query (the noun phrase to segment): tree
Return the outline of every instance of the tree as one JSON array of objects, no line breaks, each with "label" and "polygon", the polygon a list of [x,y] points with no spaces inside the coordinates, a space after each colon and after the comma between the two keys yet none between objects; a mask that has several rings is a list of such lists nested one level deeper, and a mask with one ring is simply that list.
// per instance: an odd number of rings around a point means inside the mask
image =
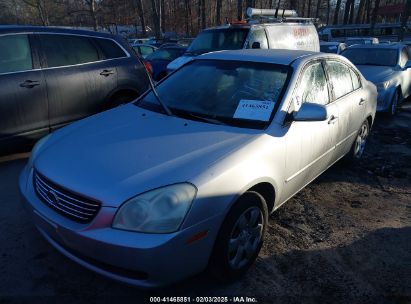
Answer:
[{"label": "tree", "polygon": [[242,20],[243,10],[242,6],[243,2],[242,0],[237,0],[237,20]]},{"label": "tree", "polygon": [[217,25],[221,25],[221,14],[222,0],[217,0],[216,3],[216,23]]},{"label": "tree", "polygon": [[201,0],[201,28],[204,29],[206,28],[206,11],[205,0]]},{"label": "tree", "polygon": [[24,3],[36,9],[43,25],[46,26],[50,25],[49,18],[48,6],[45,0],[23,0]]},{"label": "tree", "polygon": [[366,2],[365,0],[360,0],[359,6],[356,19],[355,18],[355,23],[358,24],[360,24],[362,22],[365,8]]},{"label": "tree", "polygon": [[339,10],[340,12],[341,4],[341,0],[337,0],[336,5],[335,11],[334,13],[333,24],[338,24]]},{"label": "tree", "polygon": [[326,22],[327,26],[329,24],[330,16],[330,9],[331,5],[330,0],[327,0],[327,17]]},{"label": "tree", "polygon": [[343,23],[346,24],[348,23],[349,19],[349,18],[351,7],[354,2],[354,0],[347,0],[345,4],[344,14]]},{"label": "tree", "polygon": [[375,24],[377,20],[379,7],[380,1],[381,0],[375,0],[375,3],[374,8],[372,14],[371,20],[370,33],[373,35]]},{"label": "tree", "polygon": [[156,0],[151,0],[152,19],[152,20],[154,27],[155,35],[158,39],[161,35],[160,30],[160,18],[159,13],[158,4]]},{"label": "tree", "polygon": [[142,30],[143,37],[144,36],[146,36],[146,25],[144,13],[143,7],[142,0],[135,0],[135,5],[137,9],[137,13],[138,13]]},{"label": "tree", "polygon": [[96,32],[98,28],[98,22],[96,12],[96,0],[86,0],[86,4],[88,5],[90,15],[92,19],[93,23],[93,27]]},{"label": "tree", "polygon": [[407,23],[407,21],[411,14],[411,0],[407,0],[406,2],[405,9],[401,17],[401,31],[399,35],[399,40],[402,41],[404,37],[404,33]]}]

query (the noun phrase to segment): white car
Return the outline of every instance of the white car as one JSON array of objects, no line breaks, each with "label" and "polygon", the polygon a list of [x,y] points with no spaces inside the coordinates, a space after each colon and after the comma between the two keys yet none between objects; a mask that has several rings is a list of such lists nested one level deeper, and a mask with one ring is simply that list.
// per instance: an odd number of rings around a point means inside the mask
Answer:
[{"label": "white car", "polygon": [[342,52],[341,55],[346,57],[359,69],[366,79],[372,82],[377,86],[378,94],[378,100],[377,111],[382,112],[386,112],[392,115],[396,115],[398,104],[411,95],[411,63],[407,46],[399,43],[393,43],[391,44],[363,45],[353,45]]},{"label": "white car", "polygon": [[27,165],[20,176],[20,188],[36,225],[42,234],[55,248],[74,261],[107,277],[143,287],[153,287],[178,281],[210,267],[219,278],[234,279],[244,274],[257,258],[266,232],[268,214],[274,211],[338,160],[347,154],[355,160],[361,157],[375,115],[377,91],[374,85],[367,81],[351,63],[341,56],[316,52],[280,50],[240,50],[218,52],[199,56],[159,83],[156,90],[149,91],[137,101],[77,122],[55,132],[37,144]]}]

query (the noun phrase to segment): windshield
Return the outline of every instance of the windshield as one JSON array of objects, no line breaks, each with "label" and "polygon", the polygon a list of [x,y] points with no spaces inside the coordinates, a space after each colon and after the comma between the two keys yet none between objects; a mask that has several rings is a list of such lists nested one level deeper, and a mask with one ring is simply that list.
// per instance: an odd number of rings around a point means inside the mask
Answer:
[{"label": "windshield", "polygon": [[245,28],[239,29],[229,29],[209,30],[201,32],[197,37],[191,44],[187,52],[188,54],[195,55],[199,55],[208,52],[216,51],[221,50],[225,50],[242,49],[247,36],[249,30]]},{"label": "windshield", "polygon": [[[285,66],[262,63],[231,61],[196,60],[188,64],[170,76],[158,85],[157,90],[162,101],[175,115],[194,120],[200,120],[214,123],[261,129],[267,126],[272,117],[282,91],[285,85],[289,68]],[[138,101],[138,106],[154,111],[163,112],[161,107],[151,91]]]},{"label": "windshield", "polygon": [[347,58],[356,65],[366,65],[387,66],[396,66],[398,63],[398,51],[395,49],[373,48],[360,48],[356,49],[347,49],[341,54]]},{"label": "windshield", "polygon": [[169,60],[171,61],[182,55],[182,53],[185,51],[182,49],[175,48],[171,48],[169,49],[159,49],[157,50],[153,53],[146,57],[148,58],[145,59],[150,60]]}]

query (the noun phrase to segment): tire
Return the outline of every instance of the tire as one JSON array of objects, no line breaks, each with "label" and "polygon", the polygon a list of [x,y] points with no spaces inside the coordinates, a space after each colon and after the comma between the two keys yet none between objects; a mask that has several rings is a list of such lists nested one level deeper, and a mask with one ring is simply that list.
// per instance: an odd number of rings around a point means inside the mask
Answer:
[{"label": "tire", "polygon": [[362,124],[353,143],[349,153],[348,156],[349,160],[354,162],[360,160],[364,152],[366,143],[369,135],[370,130],[368,121],[366,119]]},{"label": "tire", "polygon": [[262,196],[256,192],[249,191],[244,194],[231,208],[224,221],[215,242],[209,265],[209,270],[214,277],[221,281],[232,281],[242,276],[250,267],[255,261],[263,244],[263,240],[267,225],[268,213],[266,202]]}]

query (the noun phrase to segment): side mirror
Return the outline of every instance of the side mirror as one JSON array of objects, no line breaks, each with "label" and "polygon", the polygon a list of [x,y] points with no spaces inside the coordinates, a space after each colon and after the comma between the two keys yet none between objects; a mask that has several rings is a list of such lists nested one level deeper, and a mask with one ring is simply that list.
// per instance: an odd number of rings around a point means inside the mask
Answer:
[{"label": "side mirror", "polygon": [[253,42],[252,47],[252,49],[260,49],[261,47],[260,42]]},{"label": "side mirror", "polygon": [[294,121],[323,121],[327,119],[327,111],[325,106],[319,104],[311,103],[305,102],[307,103],[303,103],[299,110],[293,114],[294,118]]},{"label": "side mirror", "polygon": [[405,65],[403,69],[403,70],[407,70],[407,69],[411,68],[411,60],[408,60]]}]

